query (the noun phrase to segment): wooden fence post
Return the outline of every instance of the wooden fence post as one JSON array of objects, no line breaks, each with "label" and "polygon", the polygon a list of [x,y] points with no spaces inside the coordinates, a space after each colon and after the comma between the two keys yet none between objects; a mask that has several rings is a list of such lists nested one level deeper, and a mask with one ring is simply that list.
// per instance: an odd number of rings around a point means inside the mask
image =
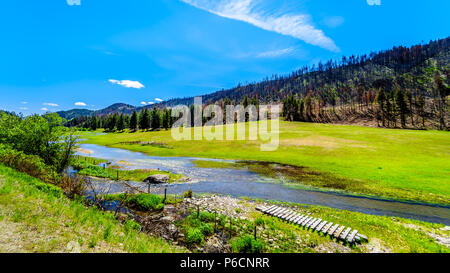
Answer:
[{"label": "wooden fence post", "polygon": [[217,221],[217,218],[216,220],[217,216],[217,212],[215,209],[215,213],[214,216],[215,214],[214,223],[214,232],[216,232],[217,228],[216,229],[217,223],[216,225]]}]

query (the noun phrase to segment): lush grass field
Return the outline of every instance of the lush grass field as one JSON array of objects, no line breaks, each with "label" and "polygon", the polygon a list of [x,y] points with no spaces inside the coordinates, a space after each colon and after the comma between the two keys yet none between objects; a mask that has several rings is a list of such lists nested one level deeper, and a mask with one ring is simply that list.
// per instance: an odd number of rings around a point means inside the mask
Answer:
[{"label": "lush grass field", "polygon": [[[350,126],[280,122],[280,148],[273,152],[260,152],[261,141],[175,141],[171,136],[171,131],[125,133],[112,133],[104,135],[85,134],[86,143],[96,144],[142,152],[150,155],[167,156],[188,156],[210,158],[267,161],[306,167],[311,171],[321,172],[331,183],[316,183],[312,180],[305,179],[304,183],[322,187],[335,188],[362,194],[368,194],[412,200],[450,204],[450,133],[439,131],[423,131],[384,129]],[[164,143],[173,149],[151,145],[125,144],[125,142],[136,141]],[[334,181],[340,181],[335,186]]]},{"label": "lush grass field", "polygon": [[153,252],[157,253],[174,252],[184,252],[183,248],[175,248],[164,240],[151,237],[144,233],[139,232],[140,227],[137,223],[130,221],[122,224],[114,218],[113,214],[101,212],[95,208],[88,208],[78,201],[72,201],[65,197],[59,188],[44,183],[27,175],[0,165],[0,252],[120,252]]}]

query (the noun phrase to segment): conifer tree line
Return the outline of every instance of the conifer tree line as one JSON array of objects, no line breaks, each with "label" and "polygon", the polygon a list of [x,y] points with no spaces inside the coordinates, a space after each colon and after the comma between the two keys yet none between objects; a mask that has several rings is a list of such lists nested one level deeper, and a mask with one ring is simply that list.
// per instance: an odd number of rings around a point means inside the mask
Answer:
[{"label": "conifer tree line", "polygon": [[[366,90],[361,87],[356,88],[355,98],[348,104],[342,104],[334,88],[319,94],[310,91],[305,97],[291,94],[283,102],[283,117],[288,121],[335,123],[353,121],[364,120],[368,123],[373,120],[379,127],[394,128],[412,128],[419,129],[432,128],[442,130],[450,130],[449,99],[450,92],[449,75],[450,70],[440,71],[433,63],[423,69],[421,78],[416,80],[421,84],[413,88],[405,88],[397,82],[393,82],[393,88],[386,88],[386,81],[378,87]],[[428,96],[423,95],[416,88],[423,88]]]},{"label": "conifer tree line", "polygon": [[96,130],[101,128],[107,131],[112,132],[116,131],[121,132],[127,129],[131,131],[136,131],[141,130],[145,131],[150,130],[157,130],[164,129],[168,130],[173,124],[174,120],[171,116],[171,109],[160,109],[156,107],[151,108],[153,109],[143,108],[138,113],[135,109],[131,115],[121,113],[117,113],[106,115],[98,115],[81,117],[70,121],[65,125],[69,127],[79,127],[91,130]]}]

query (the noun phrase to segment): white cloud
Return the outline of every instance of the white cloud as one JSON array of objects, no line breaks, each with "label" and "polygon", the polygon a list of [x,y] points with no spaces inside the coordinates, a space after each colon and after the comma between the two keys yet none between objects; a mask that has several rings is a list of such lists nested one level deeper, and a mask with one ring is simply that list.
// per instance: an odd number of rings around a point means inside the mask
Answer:
[{"label": "white cloud", "polygon": [[367,4],[371,6],[377,5],[378,6],[382,5],[381,4],[381,0],[367,0]]},{"label": "white cloud", "polygon": [[39,110],[43,111],[48,111],[49,109],[44,107]]},{"label": "white cloud", "polygon": [[83,102],[77,102],[73,105],[78,106],[86,106],[87,104]]},{"label": "white cloud", "polygon": [[109,82],[129,88],[133,88],[140,89],[146,87],[138,81],[122,80],[120,80],[110,79]]},{"label": "white cloud", "polygon": [[282,49],[270,51],[263,52],[256,55],[258,56],[255,57],[262,58],[272,58],[287,55],[292,54],[295,49],[294,47],[290,47],[288,48]]},{"label": "white cloud", "polygon": [[148,102],[148,105],[154,105],[156,103],[154,102]]},{"label": "white cloud", "polygon": [[147,105],[147,103],[143,101],[142,100],[141,105]]},{"label": "white cloud", "polygon": [[60,106],[58,104],[54,103],[43,103],[44,106],[56,107]]},{"label": "white cloud", "polygon": [[21,104],[28,104],[28,102],[24,101],[22,101]]},{"label": "white cloud", "polygon": [[316,28],[312,25],[309,14],[295,14],[277,11],[261,11],[256,9],[255,0],[180,0],[192,6],[222,17],[242,21],[251,24],[262,29],[293,37],[304,41],[307,43],[321,47],[338,53],[340,50],[336,45],[333,40],[326,36],[323,31]]},{"label": "white cloud", "polygon": [[75,5],[79,5],[77,6],[81,5],[81,0],[67,0],[67,4],[71,6]]},{"label": "white cloud", "polygon": [[155,98],[155,101],[160,102],[164,101],[163,100],[159,98]]}]

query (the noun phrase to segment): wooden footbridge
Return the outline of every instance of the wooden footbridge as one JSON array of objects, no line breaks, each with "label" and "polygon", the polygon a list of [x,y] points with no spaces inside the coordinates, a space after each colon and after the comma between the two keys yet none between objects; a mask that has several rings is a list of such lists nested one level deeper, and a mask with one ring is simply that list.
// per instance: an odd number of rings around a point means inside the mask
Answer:
[{"label": "wooden footbridge", "polygon": [[368,239],[366,236],[359,234],[357,230],[353,230],[349,227],[342,226],[340,225],[307,215],[303,215],[292,210],[284,207],[279,207],[274,205],[269,207],[257,207],[256,209],[266,214],[286,221],[320,233],[324,235],[328,235],[333,238],[352,244],[360,243],[368,241]]}]

